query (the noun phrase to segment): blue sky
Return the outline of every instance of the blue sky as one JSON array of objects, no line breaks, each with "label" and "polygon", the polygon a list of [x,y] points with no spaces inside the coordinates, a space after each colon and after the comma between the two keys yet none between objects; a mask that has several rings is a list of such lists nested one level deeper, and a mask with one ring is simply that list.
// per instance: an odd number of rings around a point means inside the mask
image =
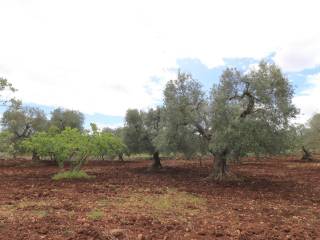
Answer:
[{"label": "blue sky", "polygon": [[56,106],[85,112],[87,128],[90,122],[95,122],[101,127],[116,127],[122,124],[125,113],[128,108],[148,109],[162,102],[162,91],[167,81],[174,78],[178,69],[192,73],[194,77],[201,81],[205,89],[211,88],[213,82],[217,81],[222,70],[229,66],[244,70],[262,59],[273,61],[281,67],[296,88],[294,103],[302,110],[298,122],[304,122],[316,112],[320,112],[319,106],[320,98],[320,27],[319,2],[315,0],[278,1],[274,0],[226,0],[222,1],[200,0],[164,0],[160,1],[138,0],[134,1],[126,0],[112,1],[96,0],[92,1],[80,0],[34,0],[28,1],[22,0],[0,1],[0,27],[2,36],[0,40],[0,76],[10,80],[19,91],[15,95],[27,105],[39,106],[49,114]]}]

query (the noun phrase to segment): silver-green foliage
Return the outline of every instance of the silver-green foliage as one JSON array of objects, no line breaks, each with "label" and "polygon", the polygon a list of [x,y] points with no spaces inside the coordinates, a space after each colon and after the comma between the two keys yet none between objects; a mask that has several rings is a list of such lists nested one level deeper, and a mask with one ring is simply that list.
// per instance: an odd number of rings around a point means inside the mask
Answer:
[{"label": "silver-green foliage", "polygon": [[162,140],[173,151],[182,152],[187,155],[201,150],[211,152],[216,158],[215,163],[220,163],[214,168],[221,168],[216,174],[223,175],[226,170],[226,156],[232,154],[243,155],[248,153],[265,154],[278,154],[286,151],[288,147],[287,140],[291,133],[290,119],[294,118],[298,112],[292,102],[293,92],[292,86],[278,66],[262,61],[256,68],[243,73],[236,69],[228,68],[222,74],[218,84],[214,85],[207,98],[199,83],[189,74],[179,73],[177,79],[168,82],[164,91],[164,98],[165,128],[161,134]]},{"label": "silver-green foliage", "polygon": [[[4,92],[8,91],[11,92],[15,92],[16,90],[13,86],[7,79],[0,77],[0,91],[1,93]],[[2,94],[0,94],[0,103],[4,105],[12,100],[12,99],[8,98],[10,99],[5,98]]]},{"label": "silver-green foliage", "polygon": [[208,103],[200,83],[189,74],[179,72],[176,80],[172,80],[168,82],[164,91],[164,116],[165,126],[159,134],[158,145],[170,152],[179,152],[183,153],[188,157],[190,157],[198,151],[203,143],[199,133],[196,132],[201,128],[203,134],[205,134],[208,129]]},{"label": "silver-green foliage", "polygon": [[76,128],[82,131],[83,130],[84,118],[84,114],[78,111],[66,109],[58,108],[51,113],[50,125],[52,125],[56,127],[61,131],[62,131],[68,127],[72,128]]},{"label": "silver-green foliage", "polygon": [[288,80],[277,66],[273,64],[268,64],[265,62],[261,62],[256,70],[251,70],[247,74],[243,74],[235,69],[229,69],[225,70],[221,77],[218,85],[214,87],[211,93],[210,111],[211,115],[211,148],[215,153],[227,148],[230,151],[239,149],[244,152],[265,153],[275,154],[284,151],[286,146],[287,135],[290,127],[289,120],[295,117],[297,110],[292,103],[293,89]]},{"label": "silver-green foliage", "polygon": [[313,115],[306,125],[306,126],[302,128],[301,133],[301,139],[302,145],[306,147],[308,149],[314,152],[318,152],[320,149],[320,113]]},{"label": "silver-green foliage", "polygon": [[11,147],[7,151],[14,155],[22,151],[21,150],[20,144],[22,140],[31,136],[35,133],[41,131],[45,131],[48,127],[48,122],[45,113],[41,110],[37,108],[31,107],[27,107],[23,106],[21,101],[15,100],[11,100],[8,109],[4,112],[1,120],[1,124],[4,131],[8,132],[12,135],[8,140]]},{"label": "silver-green foliage", "polygon": [[155,122],[158,119],[154,119],[155,115],[151,109],[148,113],[141,111],[136,110],[138,109],[129,109],[126,114],[125,121],[125,126],[123,130],[123,136],[124,142],[128,149],[129,153],[152,153],[155,149],[155,145],[152,143],[157,134],[158,129]]}]

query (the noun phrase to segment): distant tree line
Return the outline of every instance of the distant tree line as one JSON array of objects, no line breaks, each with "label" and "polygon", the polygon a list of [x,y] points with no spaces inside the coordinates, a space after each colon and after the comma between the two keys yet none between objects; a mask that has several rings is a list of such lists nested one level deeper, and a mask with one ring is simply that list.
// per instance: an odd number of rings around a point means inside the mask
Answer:
[{"label": "distant tree line", "polygon": [[[90,157],[103,159],[107,156],[118,157],[122,160],[124,155],[147,153],[154,158],[149,170],[157,170],[162,168],[160,154],[182,154],[188,159],[195,156],[210,155],[214,158],[213,168],[209,177],[216,180],[222,180],[230,176],[227,162],[231,160],[239,162],[241,157],[251,155],[264,155],[295,154],[299,151],[303,153],[302,160],[313,161],[313,153],[319,150],[320,138],[320,114],[315,114],[306,125],[297,125],[292,122],[299,112],[292,102],[294,94],[293,87],[279,67],[272,63],[261,61],[257,67],[244,73],[234,68],[226,68],[221,75],[217,84],[213,84],[211,91],[205,92],[199,81],[193,78],[191,74],[179,71],[176,79],[168,81],[163,92],[163,104],[145,111],[137,109],[128,109],[125,118],[125,126],[115,129],[107,128],[99,130],[96,124],[91,123],[91,130],[84,129],[84,115],[78,111],[58,108],[53,111],[49,120],[42,109],[24,106],[21,101],[13,99],[7,100],[1,99],[3,104],[9,105],[1,120],[2,130],[0,134],[0,151],[14,155],[26,153],[31,153],[34,159],[53,159],[61,168],[66,161],[72,162],[74,171],[78,171]],[[0,91],[16,91],[7,80],[0,78]]]}]

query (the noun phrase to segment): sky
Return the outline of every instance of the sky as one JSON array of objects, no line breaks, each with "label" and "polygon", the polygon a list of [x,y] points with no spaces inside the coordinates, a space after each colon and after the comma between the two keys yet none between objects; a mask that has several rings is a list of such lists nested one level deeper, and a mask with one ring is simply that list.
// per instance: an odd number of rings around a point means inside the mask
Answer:
[{"label": "sky", "polygon": [[15,95],[27,105],[41,107],[49,114],[56,106],[82,111],[86,117],[86,126],[95,121],[100,127],[116,127],[122,125],[125,113],[128,108],[146,109],[162,103],[162,91],[167,81],[175,78],[178,69],[190,72],[201,82],[206,90],[218,81],[221,71],[230,65],[244,71],[264,58],[274,62],[280,66],[295,88],[294,102],[301,111],[297,121],[303,123],[315,113],[320,111],[320,16],[319,12],[320,4],[317,0],[290,1],[260,0],[226,0],[222,1],[202,0],[163,0],[159,1],[147,0],[119,0],[115,1],[97,0],[84,1],[80,0],[0,0],[0,76],[9,80],[18,90]]}]

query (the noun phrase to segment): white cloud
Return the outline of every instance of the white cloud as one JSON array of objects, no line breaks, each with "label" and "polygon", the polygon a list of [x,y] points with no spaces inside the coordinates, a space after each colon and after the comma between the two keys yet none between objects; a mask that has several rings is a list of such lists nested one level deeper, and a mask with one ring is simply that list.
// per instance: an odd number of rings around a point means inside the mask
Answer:
[{"label": "white cloud", "polygon": [[297,119],[297,122],[302,123],[306,123],[308,119],[309,119],[316,113],[320,113],[320,104],[319,106],[320,100],[320,73],[308,76],[307,81],[306,79],[307,82],[312,84],[313,85],[309,88],[305,90],[298,95],[294,97],[293,101],[296,106],[301,109],[301,112]]},{"label": "white cloud", "polygon": [[317,35],[310,38],[309,36],[300,38],[299,37],[298,41],[294,41],[285,46],[279,50],[276,54],[274,58],[275,62],[279,64],[284,70],[292,72],[298,72],[308,68],[312,68],[320,65],[320,34]]},{"label": "white cloud", "polygon": [[[66,1],[58,0],[54,1],[44,0],[25,1],[21,0],[4,1],[0,0],[0,74],[9,79],[19,90],[19,97],[27,102],[68,107],[89,113],[98,112],[111,115],[123,115],[126,109],[135,107],[147,108],[161,99],[161,90],[167,80],[173,77],[173,73],[167,69],[176,68],[176,58],[198,58],[209,67],[223,65],[223,58],[236,57],[250,57],[259,59],[268,55],[272,52],[276,53],[276,61],[287,69],[294,70],[301,66],[306,67],[317,65],[320,61],[319,56],[313,49],[319,49],[320,40],[311,38],[319,28],[320,16],[318,12],[318,1],[279,1],[230,1],[193,0],[175,1],[166,0],[160,1],[141,0],[133,1],[128,0],[110,1],[95,0],[91,1],[72,0]],[[292,38],[300,43],[300,52],[290,55],[297,44],[292,42]],[[303,50],[303,44],[313,42],[307,51]],[[149,80],[153,75],[161,79],[158,83]],[[301,65],[300,56],[305,65]]]},{"label": "white cloud", "polygon": [[110,124],[100,123],[96,123],[97,126],[100,131],[104,129],[104,128],[108,128],[115,129],[119,127],[122,127],[123,126],[123,122],[119,122],[119,123]]}]

